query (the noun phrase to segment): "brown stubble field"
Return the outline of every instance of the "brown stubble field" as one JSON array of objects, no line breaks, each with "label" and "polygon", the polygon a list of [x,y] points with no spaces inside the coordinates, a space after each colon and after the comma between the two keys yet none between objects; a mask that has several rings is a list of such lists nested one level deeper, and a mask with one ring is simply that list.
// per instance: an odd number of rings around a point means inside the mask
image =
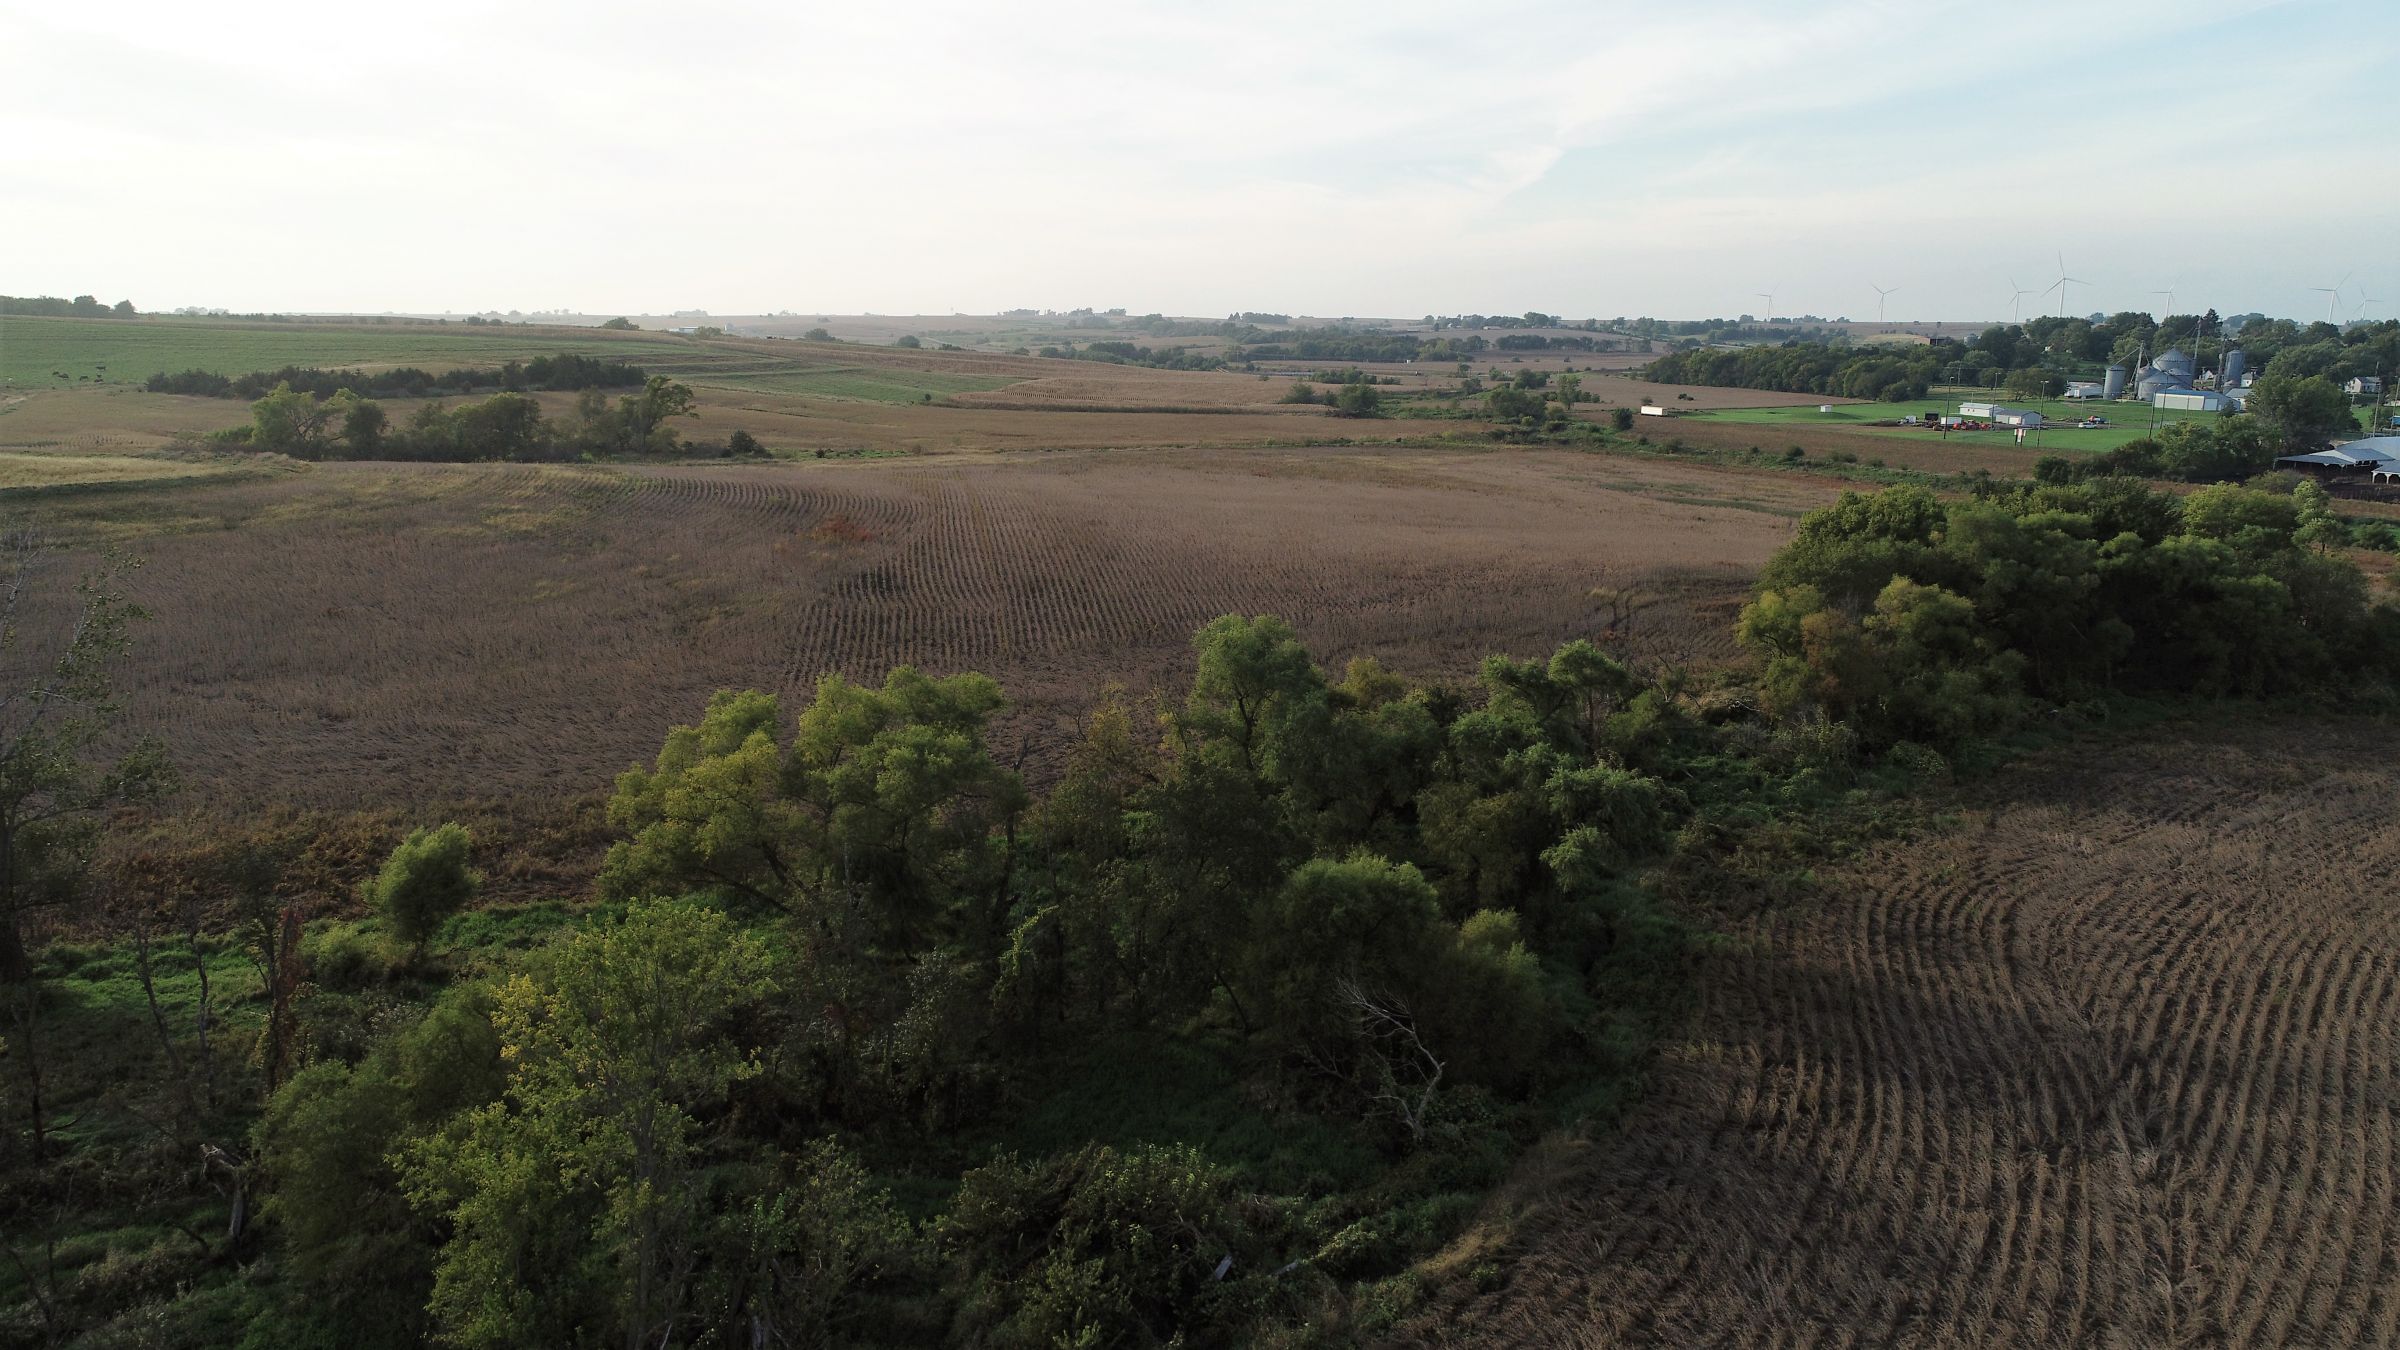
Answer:
[{"label": "brown stubble field", "polygon": [[1815,902],[1735,923],[1727,952],[1708,963],[1695,1031],[1659,1068],[1656,1092],[1621,1135],[1551,1157],[1547,1189],[1520,1218],[1505,1288],[1450,1304],[1418,1329],[1426,1342],[1524,1345],[2341,1346],[2400,1344],[2400,1229],[2392,1190],[2400,1152],[2400,914],[2391,903],[2400,839],[2389,823],[2400,736],[2390,726],[2248,721],[2161,733],[2037,757],[1965,796],[1965,824],[1928,840],[1888,845],[1844,871]]},{"label": "brown stubble field", "polygon": [[1662,597],[1639,636],[1657,658],[1721,659],[1747,578],[1831,486],[1788,474],[1751,474],[1553,451],[1314,450],[1039,454],[708,468],[322,464],[274,478],[36,501],[35,523],[88,546],[112,541],[146,558],[137,591],[154,612],[127,669],[133,719],[164,736],[207,801],[351,808],[597,792],[721,687],[762,686],[798,698],[827,670],[874,679],[896,663],[993,674],[1016,700],[1000,739],[1038,774],[1062,752],[1103,684],[1172,690],[1188,677],[1188,634],[1220,612],[1275,612],[1290,619],[1329,665],[1363,654],[1420,677],[1464,677],[1488,651],[1535,653],[1594,628],[1593,585],[1637,583]]}]

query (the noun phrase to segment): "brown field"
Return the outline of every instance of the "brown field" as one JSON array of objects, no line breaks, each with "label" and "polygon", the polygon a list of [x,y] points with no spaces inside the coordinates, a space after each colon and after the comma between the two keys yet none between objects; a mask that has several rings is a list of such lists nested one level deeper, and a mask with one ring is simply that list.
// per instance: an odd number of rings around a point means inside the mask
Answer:
[{"label": "brown field", "polygon": [[148,558],[137,589],[160,617],[143,631],[128,674],[135,720],[169,738],[178,763],[211,798],[345,807],[597,791],[720,687],[757,685],[798,696],[829,669],[871,679],[897,663],[994,674],[1017,701],[1001,742],[1025,744],[1036,772],[1061,751],[1102,683],[1173,688],[1187,676],[1189,632],[1225,611],[1286,615],[1329,665],[1363,653],[1420,676],[1462,677],[1488,651],[1539,652],[1595,626],[1587,590],[1604,581],[1645,585],[1664,601],[1640,629],[1641,650],[1662,658],[1721,658],[1746,578],[1833,487],[1795,475],[1728,471],[1568,453],[1318,450],[1086,453],[702,468],[323,464],[267,480],[38,501],[33,520],[71,540],[111,539]]},{"label": "brown field", "polygon": [[1518,1345],[2344,1346],[2400,1344],[2400,1226],[2393,1189],[2400,1158],[2400,914],[2390,902],[2400,843],[2390,819],[2400,731],[2324,722],[2183,731],[2042,756],[1971,794],[1964,825],[1927,841],[1889,846],[1845,870],[1818,900],[1736,924],[1731,948],[1708,964],[1693,1038],[1660,1066],[1658,1089],[1624,1133],[1550,1155],[1501,1290],[1446,1307],[1422,1339]]}]

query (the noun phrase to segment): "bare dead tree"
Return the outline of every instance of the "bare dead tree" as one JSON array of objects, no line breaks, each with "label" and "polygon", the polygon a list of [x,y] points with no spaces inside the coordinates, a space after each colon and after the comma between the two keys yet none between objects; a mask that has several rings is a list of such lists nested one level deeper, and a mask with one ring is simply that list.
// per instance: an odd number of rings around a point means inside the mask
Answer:
[{"label": "bare dead tree", "polygon": [[1604,644],[1623,644],[1632,641],[1638,617],[1662,602],[1663,597],[1630,584],[1622,584],[1611,569],[1603,569],[1600,583],[1586,593],[1597,609],[1597,640]]},{"label": "bare dead tree", "polygon": [[1409,1009],[1398,998],[1369,992],[1354,979],[1342,978],[1337,987],[1340,997],[1352,1008],[1374,1079],[1368,1090],[1372,1102],[1406,1128],[1412,1143],[1422,1143],[1445,1066],[1421,1040]]},{"label": "bare dead tree", "polygon": [[[157,1039],[180,1107],[174,1132],[179,1141],[195,1127],[201,1114],[194,1086],[194,1077],[178,1038],[169,1022],[156,987],[155,962],[156,915],[154,907],[121,882],[110,882],[106,887],[109,908],[116,910],[132,935],[136,957],[136,972]],[[202,1046],[205,1051],[205,1025],[203,1021]]]}]

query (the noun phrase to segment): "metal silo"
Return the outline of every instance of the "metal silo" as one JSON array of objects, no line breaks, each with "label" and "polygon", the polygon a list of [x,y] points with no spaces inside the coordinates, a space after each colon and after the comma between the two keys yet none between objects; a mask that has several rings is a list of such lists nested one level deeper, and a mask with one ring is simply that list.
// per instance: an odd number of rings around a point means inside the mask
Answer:
[{"label": "metal silo", "polygon": [[2111,364],[2106,371],[2103,397],[2108,400],[2115,400],[2121,397],[2125,390],[2129,374],[2127,367],[2122,364]]},{"label": "metal silo", "polygon": [[2218,384],[2219,390],[2229,390],[2238,387],[2246,370],[2246,355],[2241,348],[2236,347],[2225,352],[2222,358],[2220,378]]}]

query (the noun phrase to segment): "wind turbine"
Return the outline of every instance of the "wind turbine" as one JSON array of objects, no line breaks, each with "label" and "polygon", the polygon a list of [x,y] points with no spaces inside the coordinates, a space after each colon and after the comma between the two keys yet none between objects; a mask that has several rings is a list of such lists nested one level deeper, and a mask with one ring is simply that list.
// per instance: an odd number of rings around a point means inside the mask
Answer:
[{"label": "wind turbine", "polygon": [[1889,294],[1896,293],[1898,287],[1887,288],[1870,284],[1878,293],[1878,323],[1885,322],[1885,302]]},{"label": "wind turbine", "polygon": [[2162,319],[2173,312],[2175,303],[2173,286],[2177,283],[2171,282],[2169,288],[2150,292],[2153,296],[2164,296],[2167,301],[2166,313],[2161,315]]},{"label": "wind turbine", "polygon": [[1774,291],[1753,293],[1757,297],[1766,301],[1766,313],[1761,318],[1769,321],[1773,320],[1774,298]]},{"label": "wind turbine", "polygon": [[2381,306],[2384,302],[2374,297],[2367,295],[2362,287],[2360,292],[2361,300],[2354,310],[2353,315],[2354,320],[2362,318],[2365,310],[2370,307]]},{"label": "wind turbine", "polygon": [[2071,277],[2066,274],[2062,252],[2059,256],[2059,279],[2052,285],[2060,294],[2059,318],[2064,318],[2067,305],[2067,289],[2068,284],[2091,284],[2080,279]]},{"label": "wind turbine", "polygon": [[2328,322],[2333,322],[2335,315],[2335,308],[2339,291],[2346,283],[2350,274],[2346,272],[2341,280],[2331,287],[2317,288],[2307,288],[2313,292],[2326,294],[2328,298]]},{"label": "wind turbine", "polygon": [[2012,276],[2011,280],[2012,292],[2012,324],[2021,322],[2021,299],[2023,295],[2036,293],[2017,286]]}]

